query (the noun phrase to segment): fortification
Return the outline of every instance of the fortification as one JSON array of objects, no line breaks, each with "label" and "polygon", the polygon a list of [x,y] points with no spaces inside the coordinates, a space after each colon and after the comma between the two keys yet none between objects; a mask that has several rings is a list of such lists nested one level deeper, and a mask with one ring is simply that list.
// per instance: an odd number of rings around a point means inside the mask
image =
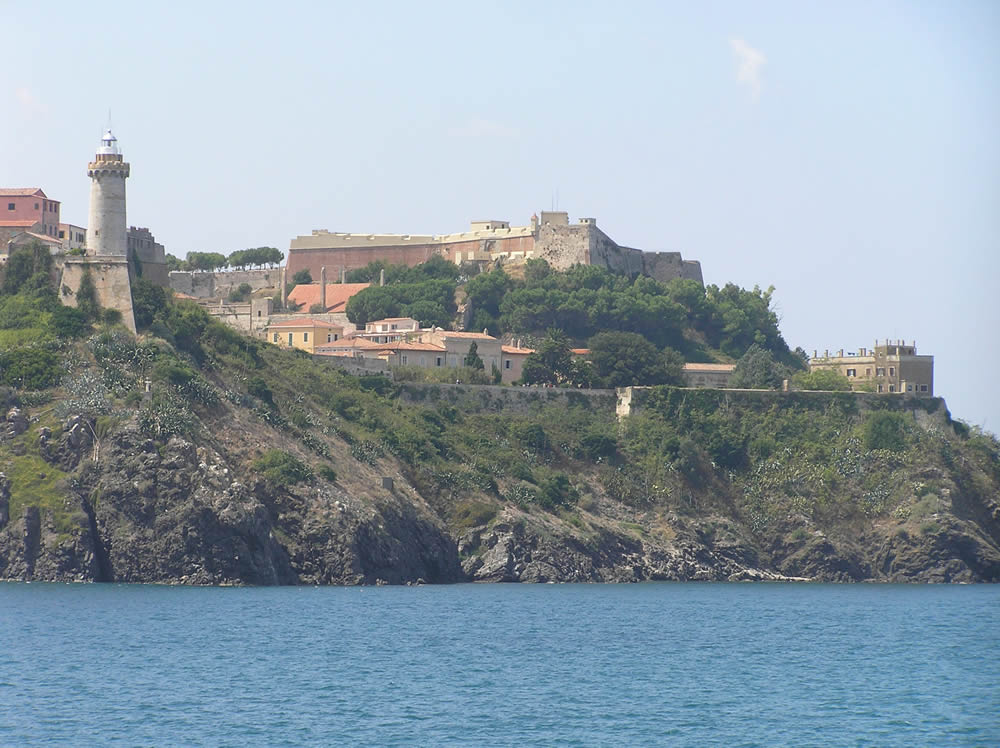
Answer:
[{"label": "fortification", "polygon": [[306,268],[315,279],[323,266],[342,272],[363,267],[373,261],[414,266],[436,256],[442,256],[457,264],[465,262],[516,264],[532,258],[544,259],[557,269],[566,269],[575,264],[595,265],[628,275],[644,274],[664,282],[676,278],[689,278],[702,283],[700,262],[683,259],[679,252],[650,252],[619,245],[599,228],[595,218],[581,218],[577,224],[570,224],[567,212],[543,212],[540,217],[534,214],[528,226],[513,226],[502,220],[473,221],[468,232],[438,235],[382,234],[353,234],[314,230],[310,235],[297,237],[291,241],[287,265],[290,275]]},{"label": "fortification", "polygon": [[60,285],[62,302],[70,306],[77,306],[77,296],[83,279],[89,276],[93,284],[96,300],[101,307],[119,310],[122,316],[122,322],[135,333],[128,259],[125,180],[130,176],[130,164],[124,161],[115,137],[109,128],[105,133],[94,160],[88,164],[88,176],[92,177],[86,254],[81,257],[65,257]]}]

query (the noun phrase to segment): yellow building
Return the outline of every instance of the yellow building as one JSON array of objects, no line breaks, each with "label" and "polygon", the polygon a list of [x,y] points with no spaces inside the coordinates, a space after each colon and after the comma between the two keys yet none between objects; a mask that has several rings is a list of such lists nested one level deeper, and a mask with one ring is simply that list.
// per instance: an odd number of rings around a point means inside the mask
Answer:
[{"label": "yellow building", "polygon": [[832,356],[828,350],[820,357],[815,350],[809,363],[810,371],[825,370],[835,371],[847,377],[854,389],[870,388],[879,393],[907,394],[925,397],[933,397],[933,355],[918,355],[915,342],[907,343],[901,340],[891,341],[887,340],[882,343],[876,341],[874,349],[861,348],[856,352],[840,350]]},{"label": "yellow building", "polygon": [[271,324],[267,328],[267,338],[271,343],[284,347],[297,348],[313,354],[316,347],[339,341],[343,336],[343,327],[332,323],[313,319],[288,320]]}]

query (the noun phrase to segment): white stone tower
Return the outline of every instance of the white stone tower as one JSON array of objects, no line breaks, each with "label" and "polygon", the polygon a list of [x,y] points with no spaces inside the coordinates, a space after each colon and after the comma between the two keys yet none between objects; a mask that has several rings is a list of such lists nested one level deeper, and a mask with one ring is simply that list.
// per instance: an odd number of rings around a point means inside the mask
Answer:
[{"label": "white stone tower", "polygon": [[109,128],[105,133],[94,160],[88,164],[88,176],[92,177],[89,216],[87,236],[87,255],[100,256],[127,257],[126,188],[125,181],[130,173],[130,164],[124,161],[116,139]]},{"label": "white stone tower", "polygon": [[107,129],[94,160],[88,164],[88,174],[92,179],[86,256],[64,256],[60,286],[62,302],[68,306],[78,306],[78,296],[83,280],[87,278],[99,307],[120,311],[122,324],[134,333],[136,329],[133,310],[128,256],[125,183],[130,171],[130,165],[122,159],[115,136]]}]

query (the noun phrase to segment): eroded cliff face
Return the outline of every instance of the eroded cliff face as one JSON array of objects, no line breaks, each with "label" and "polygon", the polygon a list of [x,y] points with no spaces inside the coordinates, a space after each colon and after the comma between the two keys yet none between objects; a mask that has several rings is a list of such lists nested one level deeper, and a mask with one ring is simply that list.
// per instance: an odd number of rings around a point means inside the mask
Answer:
[{"label": "eroded cliff face", "polygon": [[[289,487],[275,487],[248,468],[249,456],[285,438],[233,409],[218,414],[214,432],[195,441],[175,436],[159,443],[143,436],[133,418],[97,438],[96,424],[76,416],[52,430],[30,422],[20,411],[6,422],[5,438],[19,469],[35,471],[19,485],[40,485],[55,478],[57,500],[46,494],[12,496],[12,480],[0,474],[0,579],[232,585],[493,582],[631,582],[651,580],[962,582],[1000,581],[1000,504],[992,479],[968,465],[914,469],[914,486],[933,486],[890,515],[794,514],[763,525],[739,505],[737,487],[719,478],[691,492],[685,509],[629,506],[608,496],[594,476],[578,475],[580,484],[592,489],[580,504],[550,510],[501,501],[470,489],[485,510],[472,521],[455,522],[454,505],[467,497],[422,496],[412,471],[389,454],[361,462],[333,435],[326,441],[345,465],[336,481],[321,478]],[[391,488],[381,485],[382,475],[394,477]]]}]

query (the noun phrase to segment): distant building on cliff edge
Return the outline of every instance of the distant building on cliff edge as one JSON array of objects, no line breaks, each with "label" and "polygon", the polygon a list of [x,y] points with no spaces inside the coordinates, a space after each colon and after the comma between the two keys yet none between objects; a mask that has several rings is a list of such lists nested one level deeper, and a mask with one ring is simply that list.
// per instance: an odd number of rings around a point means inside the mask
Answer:
[{"label": "distant building on cliff edge", "polygon": [[88,164],[88,174],[92,179],[86,252],[83,256],[65,256],[60,286],[63,303],[72,306],[77,306],[77,296],[83,277],[90,275],[98,302],[102,308],[116,309],[122,314],[122,323],[135,332],[129,271],[125,181],[130,173],[130,164],[124,160],[115,137],[109,128],[105,133],[94,160]]},{"label": "distant building on cliff edge", "polygon": [[918,355],[915,341],[908,344],[901,340],[891,341],[887,340],[882,343],[877,342],[872,350],[861,348],[856,352],[840,350],[832,356],[828,350],[820,357],[815,350],[809,363],[810,371],[833,370],[848,378],[854,389],[871,389],[878,393],[891,393],[906,394],[924,397],[933,397],[933,355]]},{"label": "distant building on cliff edge", "polygon": [[533,215],[528,226],[510,226],[509,222],[499,220],[473,221],[468,232],[440,235],[365,234],[332,233],[325,230],[315,230],[309,235],[299,236],[291,241],[287,264],[288,277],[305,268],[315,279],[323,266],[337,273],[361,268],[374,261],[412,266],[426,261],[435,256],[442,256],[457,264],[469,262],[509,264],[522,263],[529,258],[544,259],[555,269],[566,269],[575,264],[595,265],[628,275],[643,274],[662,281],[685,277],[703,283],[700,262],[692,260],[683,260],[679,252],[649,252],[619,245],[601,230],[593,218],[581,218],[577,224],[570,224],[567,212],[543,212],[540,218]]}]

